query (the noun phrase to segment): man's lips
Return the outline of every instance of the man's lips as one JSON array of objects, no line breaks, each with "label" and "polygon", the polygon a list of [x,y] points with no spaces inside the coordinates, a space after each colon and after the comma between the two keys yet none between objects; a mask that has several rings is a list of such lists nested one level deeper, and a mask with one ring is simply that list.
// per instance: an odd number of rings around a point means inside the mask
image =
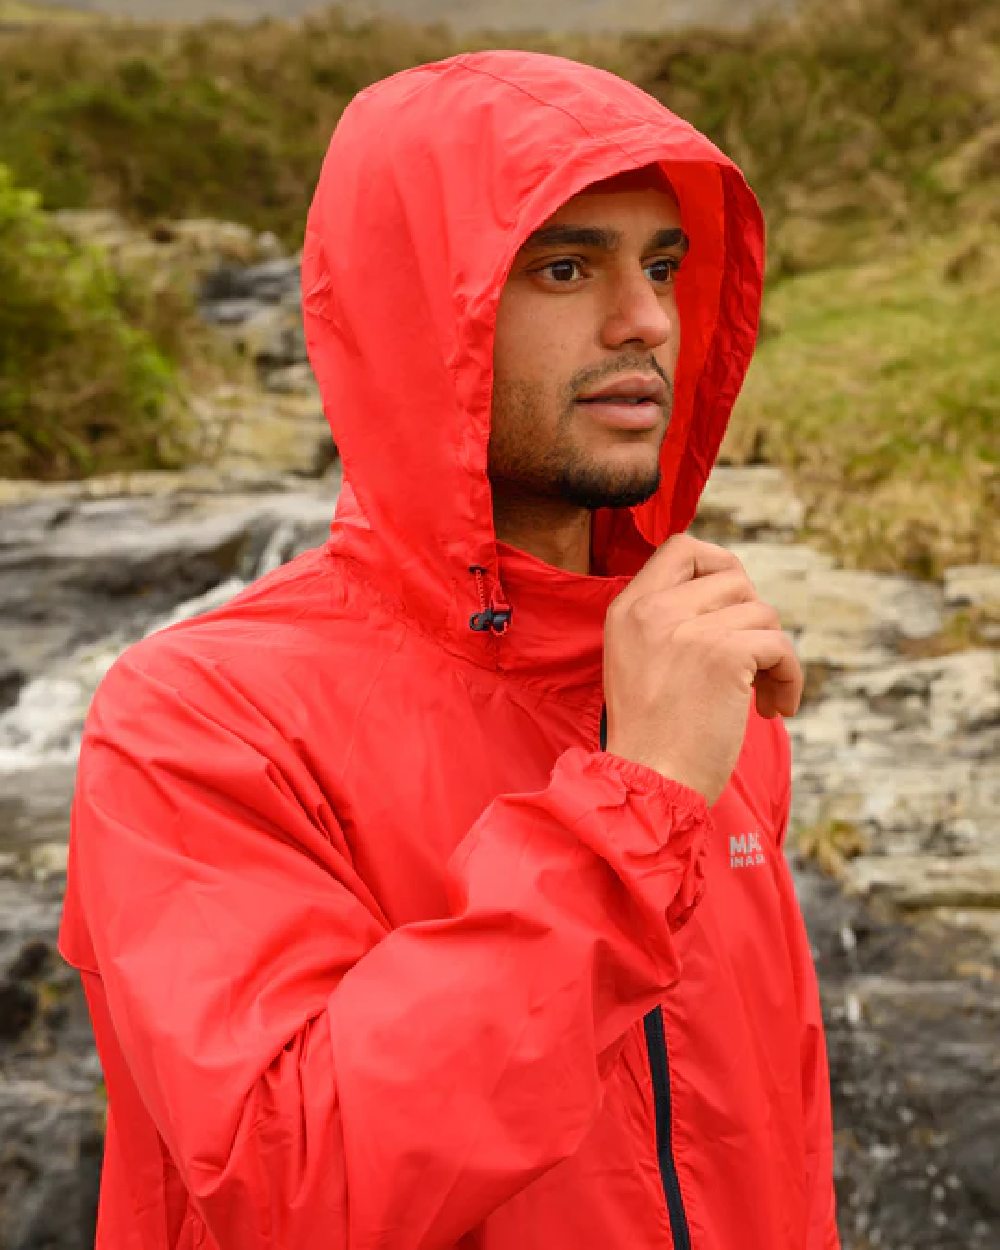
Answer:
[{"label": "man's lips", "polygon": [[595,391],[579,396],[576,402],[586,407],[600,423],[616,429],[639,431],[654,429],[660,422],[668,397],[667,384],[657,376],[632,375],[611,381]]},{"label": "man's lips", "polygon": [[662,406],[666,403],[668,389],[665,381],[658,376],[630,375],[610,381],[603,386],[591,392],[579,396],[577,402],[590,403],[639,403],[646,402]]}]

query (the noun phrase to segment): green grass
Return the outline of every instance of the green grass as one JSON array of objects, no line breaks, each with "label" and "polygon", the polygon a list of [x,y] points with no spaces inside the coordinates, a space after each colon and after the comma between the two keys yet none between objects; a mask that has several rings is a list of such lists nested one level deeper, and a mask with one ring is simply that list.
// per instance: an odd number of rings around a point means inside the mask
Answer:
[{"label": "green grass", "polygon": [[808,506],[808,523],[830,549],[848,564],[936,576],[946,564],[1000,560],[1000,536],[996,523],[1000,488],[1000,264],[986,232],[975,230],[888,253],[868,264],[795,276],[774,284],[765,304],[765,334],[737,409],[724,453],[738,460],[755,456],[789,467]]},{"label": "green grass", "polygon": [[143,323],[142,280],[135,274],[126,293],[121,279],[98,253],[65,237],[39,208],[37,194],[16,186],[8,170],[0,164],[0,386],[0,475],[49,478],[78,477],[99,469],[154,468],[176,464],[184,455],[183,423],[179,415],[175,365]]},{"label": "green grass", "polygon": [[209,215],[275,231],[291,248],[300,242],[306,210],[325,146],[342,110],[354,93],[375,79],[452,50],[442,33],[379,25],[351,27],[334,14],[296,27],[272,20],[245,29],[220,23],[172,30],[114,24],[66,32],[54,26],[0,35],[0,155],[23,183],[40,189],[46,208],[95,206],[117,208],[133,221]]}]

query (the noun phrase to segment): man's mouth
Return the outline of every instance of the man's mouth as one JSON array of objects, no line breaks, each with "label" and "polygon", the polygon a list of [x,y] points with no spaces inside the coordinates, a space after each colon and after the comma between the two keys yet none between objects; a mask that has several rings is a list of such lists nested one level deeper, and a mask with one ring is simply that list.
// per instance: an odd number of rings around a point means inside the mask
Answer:
[{"label": "man's mouth", "polygon": [[660,420],[669,395],[666,382],[657,376],[630,375],[612,380],[595,390],[578,397],[576,402],[588,408],[601,423],[616,428],[631,430],[653,429]]}]

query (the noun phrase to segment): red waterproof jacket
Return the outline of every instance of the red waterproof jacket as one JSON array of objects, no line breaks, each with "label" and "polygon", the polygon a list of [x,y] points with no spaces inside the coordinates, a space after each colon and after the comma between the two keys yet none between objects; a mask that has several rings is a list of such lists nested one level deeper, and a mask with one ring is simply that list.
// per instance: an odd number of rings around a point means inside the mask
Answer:
[{"label": "red waterproof jacket", "polygon": [[[825,1250],[835,1246],[828,1080],[814,971],[782,844],[789,809],[789,754],[784,726],[752,714],[737,769],[711,812],[699,794],[600,749],[603,621],[609,603],[662,540],[689,523],[754,347],[763,264],[761,215],[738,170],[710,143],[639,90],[607,74],[552,57],[488,51],[410,70],[360,93],[337,127],[308,219],[302,274],[307,343],[346,472],[329,543],[259,581],[227,606],[132,647],[103,682],[87,723],[80,765],[60,951],[82,972],[110,1097],[98,1240],[101,1250],[587,1250]],[[518,242],[586,183],[659,160],[676,189],[692,247],[677,283],[683,345],[660,493],[642,507],[595,514],[592,576],[567,574],[495,539],[486,469],[493,324],[499,292]]]}]

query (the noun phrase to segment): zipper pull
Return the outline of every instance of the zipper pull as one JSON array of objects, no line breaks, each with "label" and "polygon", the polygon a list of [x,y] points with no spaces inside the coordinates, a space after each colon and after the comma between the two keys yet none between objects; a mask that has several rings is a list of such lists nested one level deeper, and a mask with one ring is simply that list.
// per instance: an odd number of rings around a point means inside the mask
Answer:
[{"label": "zipper pull", "polygon": [[491,631],[498,634],[503,634],[509,626],[512,616],[512,608],[503,598],[499,583],[497,583],[488,602],[485,589],[485,575],[487,571],[484,566],[474,565],[469,567],[469,572],[474,575],[481,609],[470,617],[469,626],[471,630],[479,632]]}]

